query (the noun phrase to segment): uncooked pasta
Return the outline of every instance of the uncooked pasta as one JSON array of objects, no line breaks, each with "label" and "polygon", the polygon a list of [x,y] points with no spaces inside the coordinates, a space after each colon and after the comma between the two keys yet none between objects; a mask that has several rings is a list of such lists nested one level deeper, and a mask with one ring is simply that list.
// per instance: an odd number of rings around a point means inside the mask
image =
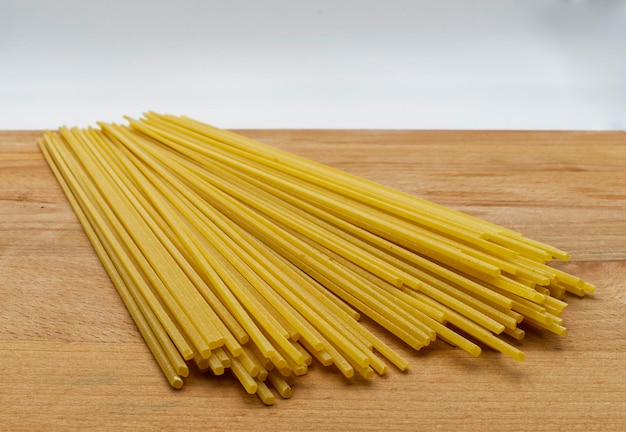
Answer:
[{"label": "uncooked pasta", "polygon": [[200,371],[215,375],[231,373],[248,394],[256,394],[265,405],[293,395],[289,382],[306,373],[313,364],[334,368],[348,378],[358,375],[368,379],[387,372],[389,364],[406,371],[408,361],[358,321],[363,315],[418,351],[438,338],[477,357],[485,345],[521,362],[525,355],[512,341],[522,340],[525,332],[520,323],[562,335],[567,331],[560,316],[567,304],[563,299],[566,291],[580,296],[595,291],[591,284],[548,265],[552,259],[569,260],[567,252],[526,237],[517,232],[401,192],[192,119],[149,112],[140,119],[127,118],[128,125],[98,123],[99,128],[61,128],[56,132],[46,132],[38,144],[124,303],[171,386],[181,388],[192,362]]}]

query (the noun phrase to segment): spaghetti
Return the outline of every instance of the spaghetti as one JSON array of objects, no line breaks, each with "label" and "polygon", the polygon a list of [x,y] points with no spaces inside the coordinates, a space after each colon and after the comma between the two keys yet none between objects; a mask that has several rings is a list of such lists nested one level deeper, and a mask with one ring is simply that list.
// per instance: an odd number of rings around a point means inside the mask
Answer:
[{"label": "spaghetti", "polygon": [[275,403],[275,392],[285,399],[293,395],[288,378],[305,374],[313,361],[335,368],[348,378],[357,374],[367,379],[387,371],[385,360],[404,371],[409,363],[358,321],[363,314],[417,350],[439,338],[477,357],[483,344],[522,362],[524,353],[506,341],[524,338],[521,322],[562,335],[566,332],[560,316],[567,304],[561,299],[566,291],[580,296],[595,291],[592,285],[546,264],[553,259],[569,260],[568,253],[528,238],[514,231],[386,187],[192,119],[149,112],[142,119],[128,119],[129,125],[99,123],[99,128],[60,128],[58,133],[46,132],[38,143],[96,251],[170,385],[180,389],[193,361],[199,370],[219,375],[229,370],[249,394],[256,394],[265,405]]}]

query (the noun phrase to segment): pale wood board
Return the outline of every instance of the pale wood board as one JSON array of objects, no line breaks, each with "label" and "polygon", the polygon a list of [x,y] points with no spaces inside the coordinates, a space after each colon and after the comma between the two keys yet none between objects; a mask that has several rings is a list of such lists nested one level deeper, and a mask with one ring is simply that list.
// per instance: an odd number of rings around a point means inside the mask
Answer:
[{"label": "pale wood board", "polygon": [[385,377],[349,382],[336,371],[316,366],[305,376],[293,380],[294,397],[265,408],[255,396],[247,395],[231,375],[218,378],[193,373],[181,391],[171,390],[141,338],[35,143],[41,131],[0,131],[0,417],[0,430],[542,430],[626,430],[626,331],[624,327],[626,279],[626,132],[406,131],[338,131],[266,130],[241,132],[246,135],[345,170],[504,225],[571,252],[572,262],[554,264],[597,285],[597,294],[582,300],[569,295],[564,320],[569,333],[563,338],[535,331],[519,344],[527,359],[521,364],[487,349],[476,359],[439,341],[416,353],[368,323],[385,340],[398,349],[412,362],[407,374],[392,370]]}]

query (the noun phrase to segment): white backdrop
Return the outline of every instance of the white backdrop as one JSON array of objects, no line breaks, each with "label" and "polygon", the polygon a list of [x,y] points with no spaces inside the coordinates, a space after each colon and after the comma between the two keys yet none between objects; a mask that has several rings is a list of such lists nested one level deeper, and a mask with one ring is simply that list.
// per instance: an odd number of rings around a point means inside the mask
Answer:
[{"label": "white backdrop", "polygon": [[580,1],[550,0],[487,0],[465,1],[338,0],[202,1],[178,0],[131,1],[109,0],[90,1],[0,0],[0,129],[55,128],[62,124],[85,126],[97,120],[118,121],[124,115],[138,116],[146,110],[189,115],[226,128],[379,128],[480,129],[625,129],[626,125],[626,1],[616,0]]}]

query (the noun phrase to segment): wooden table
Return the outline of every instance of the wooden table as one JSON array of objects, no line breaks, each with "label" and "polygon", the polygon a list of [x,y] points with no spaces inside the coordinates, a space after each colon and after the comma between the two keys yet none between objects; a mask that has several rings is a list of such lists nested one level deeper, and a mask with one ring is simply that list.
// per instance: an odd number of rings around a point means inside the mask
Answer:
[{"label": "wooden table", "polygon": [[0,132],[0,420],[0,430],[341,430],[626,430],[626,332],[624,322],[626,283],[626,133],[618,132],[290,131],[242,131],[247,135],[377,181],[518,230],[529,236],[570,251],[573,261],[556,265],[597,285],[597,294],[583,300],[570,296],[564,318],[569,331],[565,338],[531,331],[520,345],[527,355],[523,364],[486,349],[478,359],[438,341],[419,352],[412,352],[382,332],[377,332],[412,362],[407,374],[395,370],[369,381],[347,381],[337,372],[314,366],[306,376],[293,380],[294,397],[265,408],[255,396],[247,395],[230,374],[218,379],[193,373],[180,392],[169,388],[98,260],[35,143],[40,131]]}]

